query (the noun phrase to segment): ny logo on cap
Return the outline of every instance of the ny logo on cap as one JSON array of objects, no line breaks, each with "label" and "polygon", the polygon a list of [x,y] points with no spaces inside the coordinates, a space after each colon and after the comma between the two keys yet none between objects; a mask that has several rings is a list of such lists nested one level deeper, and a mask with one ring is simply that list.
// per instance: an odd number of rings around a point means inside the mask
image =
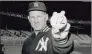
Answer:
[{"label": "ny logo on cap", "polygon": [[34,7],[38,7],[38,3],[34,3]]}]

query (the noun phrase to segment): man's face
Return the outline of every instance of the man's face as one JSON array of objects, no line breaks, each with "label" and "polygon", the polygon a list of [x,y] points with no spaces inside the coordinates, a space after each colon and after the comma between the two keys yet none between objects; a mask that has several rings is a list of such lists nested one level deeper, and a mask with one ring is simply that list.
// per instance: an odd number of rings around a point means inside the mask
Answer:
[{"label": "man's face", "polygon": [[45,12],[41,11],[30,11],[29,14],[28,19],[31,24],[31,26],[32,26],[34,30],[39,30],[43,29],[44,26],[46,26],[46,21],[48,20],[48,16]]}]

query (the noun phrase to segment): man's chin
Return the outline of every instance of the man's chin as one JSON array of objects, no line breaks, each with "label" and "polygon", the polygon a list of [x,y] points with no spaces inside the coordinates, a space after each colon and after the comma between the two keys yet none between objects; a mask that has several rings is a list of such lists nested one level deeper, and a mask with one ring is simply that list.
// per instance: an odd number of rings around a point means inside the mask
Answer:
[{"label": "man's chin", "polygon": [[36,31],[41,31],[41,29],[36,29],[38,28],[34,29]]}]

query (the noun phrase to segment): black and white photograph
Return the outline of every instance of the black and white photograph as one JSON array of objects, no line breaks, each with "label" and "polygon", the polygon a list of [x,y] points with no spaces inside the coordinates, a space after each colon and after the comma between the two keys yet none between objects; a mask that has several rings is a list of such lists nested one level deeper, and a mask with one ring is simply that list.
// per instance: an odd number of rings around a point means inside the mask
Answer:
[{"label": "black and white photograph", "polygon": [[4,0],[0,1],[0,54],[91,54],[91,1],[2,1]]}]

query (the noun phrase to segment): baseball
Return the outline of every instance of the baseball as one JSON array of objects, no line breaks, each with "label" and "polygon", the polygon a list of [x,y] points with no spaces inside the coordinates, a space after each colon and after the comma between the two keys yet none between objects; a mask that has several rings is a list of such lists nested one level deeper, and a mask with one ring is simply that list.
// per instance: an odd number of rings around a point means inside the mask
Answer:
[{"label": "baseball", "polygon": [[65,27],[66,23],[67,25],[67,20],[65,16],[65,11],[61,11],[60,13],[54,12],[50,20],[51,25],[53,28],[60,29],[64,27]]}]

